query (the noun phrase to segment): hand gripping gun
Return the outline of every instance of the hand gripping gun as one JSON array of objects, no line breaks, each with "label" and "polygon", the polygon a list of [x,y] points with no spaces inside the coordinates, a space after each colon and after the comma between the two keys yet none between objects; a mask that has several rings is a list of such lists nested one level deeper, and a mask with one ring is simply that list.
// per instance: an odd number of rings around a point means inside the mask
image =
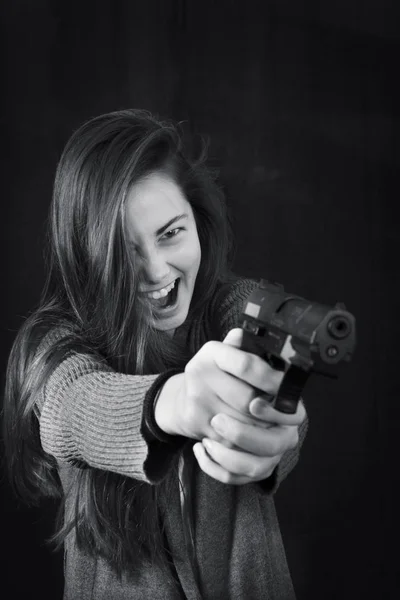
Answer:
[{"label": "hand gripping gun", "polygon": [[356,344],[355,317],[347,311],[343,303],[338,303],[332,307],[313,302],[292,294],[286,293],[282,285],[261,279],[258,287],[249,296],[245,302],[240,324],[243,330],[242,349],[259,356],[268,362],[274,369],[286,371],[277,395],[272,403],[275,409],[288,414],[295,413],[304,387],[311,373],[337,378],[341,364],[351,360]]}]

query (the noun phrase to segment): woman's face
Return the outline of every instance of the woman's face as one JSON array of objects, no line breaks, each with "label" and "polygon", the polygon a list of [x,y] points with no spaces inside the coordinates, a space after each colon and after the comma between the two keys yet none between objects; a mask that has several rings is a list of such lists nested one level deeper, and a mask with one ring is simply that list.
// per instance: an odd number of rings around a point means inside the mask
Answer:
[{"label": "woman's face", "polygon": [[172,335],[177,327],[183,324],[187,316],[201,259],[201,249],[192,208],[180,189],[171,177],[161,172],[155,172],[133,185],[126,199],[126,228],[129,241],[135,256],[135,264],[140,267],[143,278],[141,293],[146,294],[154,307],[155,327]]}]

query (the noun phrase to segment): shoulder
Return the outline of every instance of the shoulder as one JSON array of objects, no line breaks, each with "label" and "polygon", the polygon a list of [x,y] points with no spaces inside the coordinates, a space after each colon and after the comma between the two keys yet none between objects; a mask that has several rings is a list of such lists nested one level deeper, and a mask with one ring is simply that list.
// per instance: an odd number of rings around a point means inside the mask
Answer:
[{"label": "shoulder", "polygon": [[90,365],[94,362],[104,365],[106,362],[93,345],[85,337],[81,335],[73,325],[69,323],[62,323],[61,325],[49,327],[38,340],[35,355],[35,359],[40,361],[44,359],[44,363],[50,363],[53,368],[62,363],[67,359],[72,359],[77,361],[79,357],[84,360],[85,364],[89,359]]},{"label": "shoulder", "polygon": [[217,326],[220,333],[220,338],[223,339],[230,329],[236,328],[239,324],[244,305],[248,297],[259,285],[259,281],[255,279],[238,276],[234,276],[225,282],[222,282],[215,295],[213,305],[214,313]]},{"label": "shoulder", "polygon": [[229,281],[221,283],[221,285],[217,292],[219,305],[221,311],[225,311],[234,305],[240,305],[240,309],[243,304],[252,291],[258,287],[259,281],[255,279],[238,276],[234,276]]},{"label": "shoulder", "polygon": [[73,331],[72,327],[67,324],[62,324],[58,325],[54,325],[50,327],[44,328],[36,334],[36,339],[37,353],[45,352],[51,348],[57,345],[64,340],[69,338],[73,335]]}]

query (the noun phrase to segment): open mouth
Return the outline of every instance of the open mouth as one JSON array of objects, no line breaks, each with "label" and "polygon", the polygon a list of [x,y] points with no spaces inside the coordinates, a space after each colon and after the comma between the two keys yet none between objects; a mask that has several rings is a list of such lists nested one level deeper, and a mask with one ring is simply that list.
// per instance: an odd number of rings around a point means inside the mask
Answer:
[{"label": "open mouth", "polygon": [[161,298],[157,299],[150,298],[151,303],[154,308],[159,309],[164,309],[169,308],[175,305],[177,301],[179,284],[180,282],[180,277],[176,281],[174,286],[166,296]]}]

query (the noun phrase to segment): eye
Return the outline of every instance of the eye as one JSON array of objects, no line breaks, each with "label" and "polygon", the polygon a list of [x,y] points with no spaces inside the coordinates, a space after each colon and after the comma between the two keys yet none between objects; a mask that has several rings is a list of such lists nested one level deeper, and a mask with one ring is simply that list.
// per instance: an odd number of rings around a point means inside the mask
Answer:
[{"label": "eye", "polygon": [[168,231],[162,236],[162,238],[171,239],[175,237],[179,234],[179,232],[183,230],[182,226],[177,228],[175,228]]}]

